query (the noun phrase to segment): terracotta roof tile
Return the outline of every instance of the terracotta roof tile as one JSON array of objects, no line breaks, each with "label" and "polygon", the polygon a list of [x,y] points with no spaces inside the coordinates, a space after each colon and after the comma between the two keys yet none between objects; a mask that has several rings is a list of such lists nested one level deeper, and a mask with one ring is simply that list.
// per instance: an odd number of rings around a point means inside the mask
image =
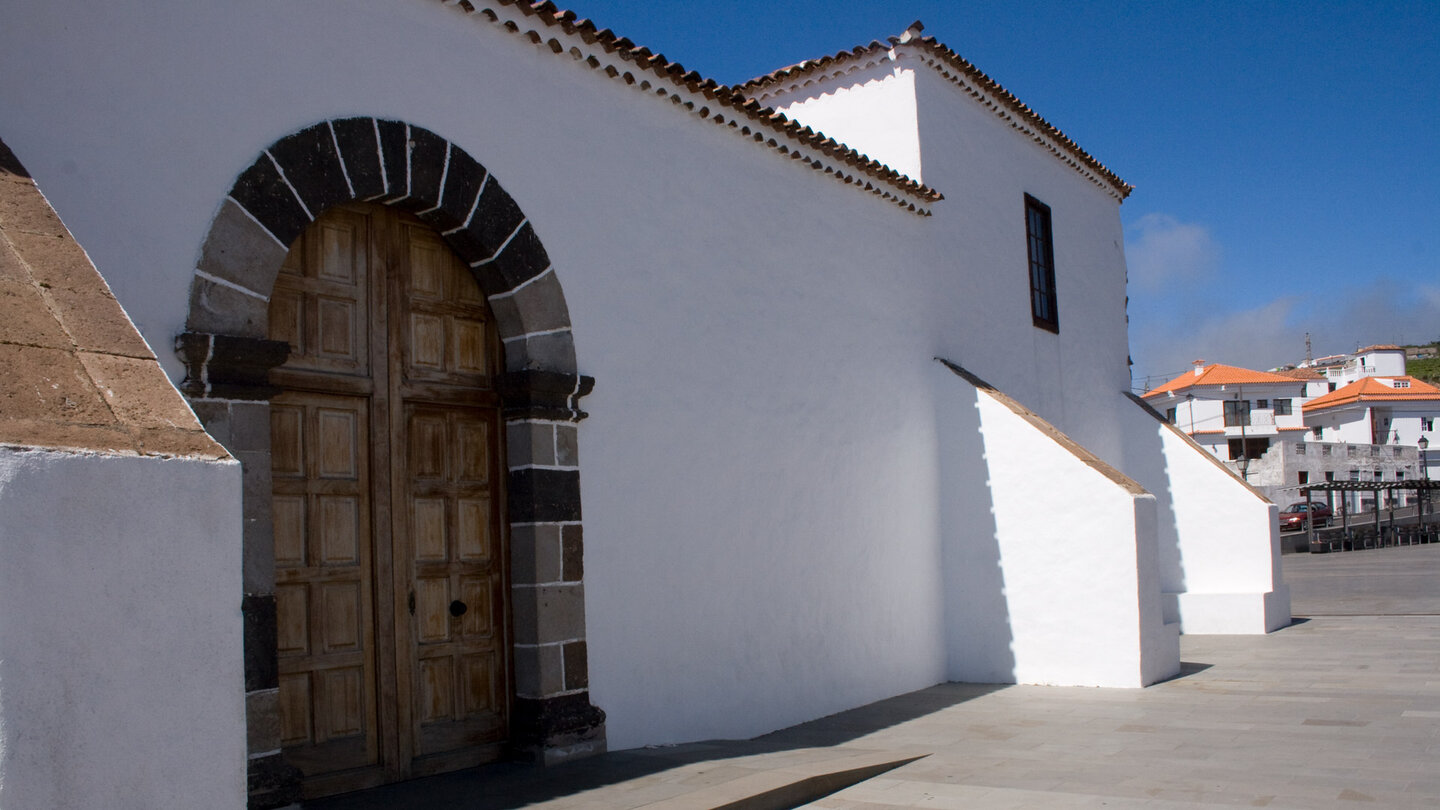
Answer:
[{"label": "terracotta roof tile", "polygon": [[[923,216],[930,213],[922,205],[944,199],[940,192],[898,172],[761,104],[658,54],[551,3],[516,0],[440,0],[447,5],[457,6],[467,13],[479,14],[493,23],[559,55],[567,55],[610,78],[669,99],[701,118],[725,125],[760,144],[798,160],[816,170],[835,175],[840,180]],[[515,19],[501,19],[501,12],[508,8],[520,12],[519,20],[539,24],[528,30]],[[631,65],[633,69],[604,64],[597,56],[614,57]]]},{"label": "terracotta roof tile", "polygon": [[[1055,154],[1068,162],[1072,159],[1096,174],[1123,200],[1134,188],[1084,150],[1075,142],[966,59],[933,37],[912,37],[924,28],[918,20],[903,36],[890,38],[886,43],[876,41],[828,56],[804,61],[772,72],[737,85],[733,89],[739,94],[756,95],[762,90],[816,73],[842,68],[851,62],[894,49],[912,47],[934,59],[937,67],[942,65],[955,71],[985,94],[998,101],[997,113],[1008,118],[1004,111],[1013,112],[1034,130],[1055,141],[1059,148]],[[942,69],[942,74],[953,81],[955,77]]]},{"label": "terracotta roof tile", "polygon": [[1193,371],[1187,372],[1142,395],[1146,399],[1174,392],[1184,391],[1195,387],[1227,385],[1294,383],[1296,379],[1276,373],[1251,370],[1217,363],[1205,367],[1198,376]]},{"label": "terracotta roof tile", "polygon": [[[1392,377],[1366,377],[1304,404],[1303,409],[1306,414],[1326,409],[1362,402],[1433,401],[1440,405],[1440,388],[1409,376]],[[1400,388],[1393,387],[1389,381],[1404,381],[1408,386]]]}]

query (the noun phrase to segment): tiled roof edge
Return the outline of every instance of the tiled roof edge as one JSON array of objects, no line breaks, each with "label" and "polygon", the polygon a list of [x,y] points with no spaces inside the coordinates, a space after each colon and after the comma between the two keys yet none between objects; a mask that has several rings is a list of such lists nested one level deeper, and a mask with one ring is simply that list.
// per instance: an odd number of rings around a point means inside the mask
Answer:
[{"label": "tiled roof edge", "polygon": [[798,82],[823,71],[827,78],[853,69],[851,63],[881,53],[900,52],[907,48],[914,48],[926,54],[925,63],[938,70],[942,76],[990,108],[1013,127],[1025,134],[1121,200],[1125,199],[1134,188],[1082,148],[1078,144],[974,65],[933,37],[923,37],[903,42],[900,37],[891,37],[888,43],[873,41],[869,44],[781,69],[734,86],[734,92],[749,97],[766,95],[757,91],[783,83]]},{"label": "tiled roof edge", "polygon": [[613,33],[547,0],[439,0],[444,4],[484,18],[493,24],[557,55],[566,55],[609,78],[669,100],[701,118],[730,128],[739,134],[850,185],[869,192],[921,216],[931,215],[926,205],[943,199],[941,192],[904,175],[753,100],[749,100],[730,88]]},{"label": "tiled roof edge", "polygon": [[[1390,376],[1362,378],[1304,404],[1301,411],[1308,413],[1364,403],[1440,401],[1440,391],[1421,380],[1408,375],[1394,375]],[[1398,389],[1371,383],[1382,379],[1410,381],[1411,388]]]}]

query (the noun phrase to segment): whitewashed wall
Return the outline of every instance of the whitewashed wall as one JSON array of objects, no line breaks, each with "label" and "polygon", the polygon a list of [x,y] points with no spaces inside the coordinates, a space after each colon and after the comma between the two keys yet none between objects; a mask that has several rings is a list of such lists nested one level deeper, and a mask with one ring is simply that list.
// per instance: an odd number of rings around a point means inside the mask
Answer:
[{"label": "whitewashed wall", "polygon": [[[915,74],[926,181],[948,195],[929,219],[915,216],[619,82],[439,3],[321,0],[286,5],[118,0],[100,5],[60,1],[26,9],[25,24],[0,27],[0,127],[153,346],[168,346],[184,325],[188,291],[202,239],[227,189],[266,144],[327,117],[366,114],[406,120],[452,140],[489,168],[526,213],[549,252],[571,311],[580,370],[598,381],[580,430],[590,682],[593,701],[608,712],[611,747],[756,733],[945,679],[947,587],[940,574],[940,481],[931,357],[954,357],[1105,457],[1119,455],[1123,431],[1114,414],[1117,393],[1127,388],[1123,245],[1116,200],[937,77]],[[1022,200],[1028,191],[1053,209],[1061,335],[1031,326]],[[1146,589],[1114,556],[1103,571],[1133,597]],[[1071,680],[1058,669],[1035,666],[1047,681]],[[1049,577],[1069,577],[1069,562],[1057,559]],[[1125,555],[1139,560],[1132,530]],[[979,457],[956,461],[973,473]],[[173,377],[180,365],[161,352]]]},{"label": "whitewashed wall", "polygon": [[7,808],[243,808],[245,804],[245,739],[240,612],[240,466],[234,461],[175,460],[17,449],[0,447],[0,806]]},{"label": "whitewashed wall", "polygon": [[882,62],[873,67],[822,80],[796,91],[777,94],[761,103],[772,106],[798,122],[841,142],[909,177],[923,181],[922,149],[919,136],[915,70],[912,62],[901,68],[890,62]]},{"label": "whitewashed wall", "polygon": [[[963,279],[967,290],[962,301],[934,300],[925,311],[933,323],[949,325],[936,334],[937,354],[952,359],[1033,410],[1075,440],[1106,459],[1115,455],[1123,442],[1113,412],[1115,395],[1129,388],[1128,349],[1125,314],[1125,263],[1118,201],[997,116],[995,111],[970,102],[964,92],[931,70],[917,72],[921,142],[925,151],[926,182],[947,193],[943,217],[937,213],[937,230],[948,231],[941,244],[949,251],[933,258],[946,278]],[[1051,207],[1059,320],[1059,335],[1032,326],[1023,201],[1027,192]]]},{"label": "whitewashed wall", "polygon": [[1016,411],[1012,403],[974,386],[937,364],[941,459],[973,459],[983,452],[983,468],[946,464],[941,489],[947,592],[949,675],[953,680],[1123,687],[1143,686],[1179,672],[1178,628],[1164,623],[1160,594],[1154,497],[1049,430]]},{"label": "whitewashed wall", "polygon": [[1159,566],[1167,622],[1179,622],[1184,633],[1262,634],[1290,623],[1289,592],[1281,577],[1277,507],[1248,486],[1173,426],[1165,424],[1133,402],[1130,409],[1120,410],[1130,432],[1125,470],[1157,497]]},{"label": "whitewashed wall", "polygon": [[1358,444],[1371,444],[1373,437],[1371,408],[1362,406],[1335,410],[1316,421],[1322,425],[1329,421],[1324,431],[1323,437],[1325,441]]}]

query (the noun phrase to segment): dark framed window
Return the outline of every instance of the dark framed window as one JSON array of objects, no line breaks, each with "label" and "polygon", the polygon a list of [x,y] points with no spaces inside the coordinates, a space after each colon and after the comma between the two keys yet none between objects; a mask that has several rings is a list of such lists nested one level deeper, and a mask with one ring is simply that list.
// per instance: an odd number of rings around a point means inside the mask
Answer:
[{"label": "dark framed window", "polygon": [[1274,401],[1274,414],[1278,416],[1281,415],[1292,415],[1292,399],[1278,399]]},{"label": "dark framed window", "polygon": [[1176,424],[1177,410],[1175,407],[1167,408],[1165,415],[1166,421],[1172,424]]},{"label": "dark framed window", "polygon": [[1058,308],[1057,304],[1051,212],[1049,207],[1026,193],[1025,206],[1027,245],[1033,324],[1038,327],[1058,334]]},{"label": "dark framed window", "polygon": [[1253,438],[1243,439],[1236,438],[1228,440],[1227,444],[1231,460],[1250,459],[1258,459],[1268,451],[1271,441],[1267,438]]},{"label": "dark framed window", "polygon": [[1269,400],[1265,399],[1259,399],[1256,403],[1256,408],[1261,409],[1266,409],[1270,407]]},{"label": "dark framed window", "polygon": [[1250,416],[1251,404],[1248,400],[1226,400],[1224,404],[1224,425],[1228,427],[1233,426],[1248,426],[1252,425]]}]

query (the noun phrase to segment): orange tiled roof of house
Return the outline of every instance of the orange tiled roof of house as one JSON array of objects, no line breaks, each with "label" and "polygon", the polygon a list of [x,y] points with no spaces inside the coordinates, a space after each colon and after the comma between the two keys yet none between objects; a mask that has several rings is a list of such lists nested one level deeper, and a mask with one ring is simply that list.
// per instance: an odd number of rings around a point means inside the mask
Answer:
[{"label": "orange tiled roof of house", "polygon": [[[1364,401],[1409,401],[1440,400],[1440,388],[1408,376],[1391,377],[1367,377],[1304,404],[1303,411],[1307,413]],[[1391,384],[1397,381],[1405,383],[1404,387],[1395,387]]]},{"label": "orange tiled roof of house", "polygon": [[1150,398],[1165,394],[1174,393],[1197,387],[1227,385],[1291,383],[1296,382],[1294,378],[1275,373],[1258,371],[1216,363],[1205,367],[1197,374],[1193,371],[1187,372],[1144,394],[1144,398]]},{"label": "orange tiled roof of house", "polygon": [[1358,350],[1355,354],[1361,354],[1373,351],[1383,351],[1387,350],[1398,351],[1402,350],[1401,346],[1390,344],[1375,344]]}]

